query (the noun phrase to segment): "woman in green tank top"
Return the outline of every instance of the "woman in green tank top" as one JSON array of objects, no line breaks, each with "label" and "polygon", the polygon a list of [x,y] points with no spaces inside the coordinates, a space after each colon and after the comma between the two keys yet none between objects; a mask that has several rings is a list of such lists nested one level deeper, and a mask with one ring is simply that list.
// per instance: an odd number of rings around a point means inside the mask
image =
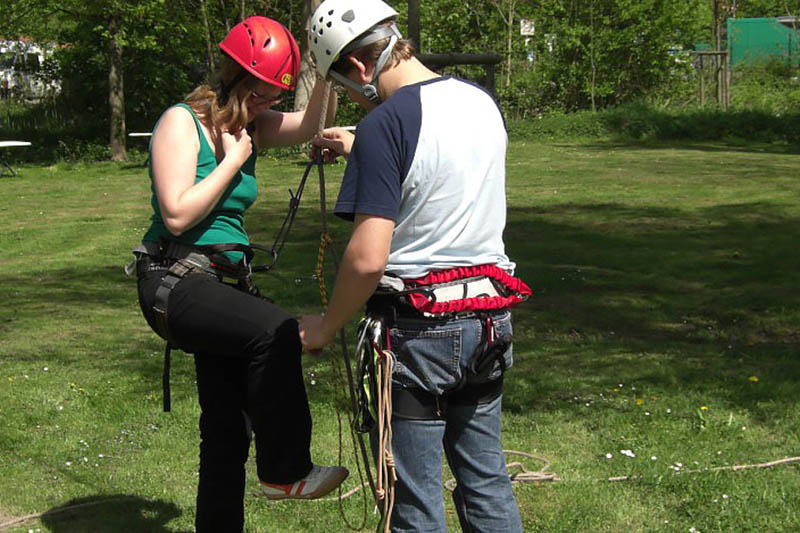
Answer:
[{"label": "woman in green tank top", "polygon": [[[294,90],[301,58],[294,38],[279,22],[263,17],[252,17],[235,26],[221,43],[223,62],[217,85],[197,87],[183,102],[166,110],[153,131],[150,152],[150,173],[153,195],[151,224],[137,253],[139,303],[149,324],[173,346],[195,356],[200,417],[200,460],[196,515],[196,531],[243,531],[244,525],[245,464],[250,446],[251,432],[255,434],[257,473],[267,498],[319,498],[337,487],[347,476],[346,468],[314,466],[310,456],[311,418],[303,378],[297,320],[266,299],[224,283],[209,269],[176,274],[190,252],[203,254],[208,245],[227,243],[250,244],[244,225],[244,213],[256,198],[255,163],[257,149],[296,144],[310,139],[318,129],[325,84],[317,83],[306,111],[284,113],[272,110],[284,90]],[[328,108],[330,119],[335,112],[335,101]]]}]

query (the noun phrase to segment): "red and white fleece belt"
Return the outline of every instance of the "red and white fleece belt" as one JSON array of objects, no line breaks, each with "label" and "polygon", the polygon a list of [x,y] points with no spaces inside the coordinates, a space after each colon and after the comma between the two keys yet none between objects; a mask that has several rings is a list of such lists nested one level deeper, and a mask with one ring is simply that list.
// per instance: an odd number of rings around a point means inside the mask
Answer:
[{"label": "red and white fleece belt", "polygon": [[520,279],[509,274],[504,270],[494,265],[478,265],[431,272],[423,277],[415,279],[403,279],[403,288],[399,292],[404,294],[407,300],[417,311],[433,315],[464,312],[493,310],[513,307],[528,299],[532,294],[532,290]]}]

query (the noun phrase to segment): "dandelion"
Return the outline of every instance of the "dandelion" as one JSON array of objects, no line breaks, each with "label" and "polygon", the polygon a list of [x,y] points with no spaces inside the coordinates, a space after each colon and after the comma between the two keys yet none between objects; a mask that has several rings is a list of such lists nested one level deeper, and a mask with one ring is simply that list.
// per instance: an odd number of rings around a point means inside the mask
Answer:
[{"label": "dandelion", "polygon": [[657,456],[651,456],[651,458],[649,458],[653,461],[656,461],[657,460]]},{"label": "dandelion", "polygon": [[704,411],[708,411],[708,406],[704,405],[700,407],[700,410]]},{"label": "dandelion", "polygon": [[644,414],[646,415],[644,416],[650,416],[650,412],[648,411],[647,410]]},{"label": "dandelion", "polygon": [[668,408],[666,411],[667,414],[671,414],[672,412],[671,408]]},{"label": "dandelion", "polygon": [[66,466],[68,467],[72,465],[72,462],[70,461],[66,461],[65,463],[65,467]]},{"label": "dandelion", "polygon": [[608,459],[610,459],[614,456],[610,453],[606,453],[605,456]]},{"label": "dandelion", "polygon": [[631,458],[635,458],[635,455],[633,451],[628,449],[624,449],[626,450],[620,450],[620,453]]},{"label": "dandelion", "polygon": [[49,367],[45,366],[44,368],[43,366],[43,371],[45,372],[49,371]]},{"label": "dandelion", "polygon": [[643,405],[644,401],[643,399],[637,399],[636,402],[637,405]]},{"label": "dandelion", "polygon": [[748,378],[749,381],[754,383],[759,381],[759,379],[757,376],[753,375]]},{"label": "dandelion", "polygon": [[730,497],[726,494],[723,494],[722,497],[723,499],[727,499]]}]

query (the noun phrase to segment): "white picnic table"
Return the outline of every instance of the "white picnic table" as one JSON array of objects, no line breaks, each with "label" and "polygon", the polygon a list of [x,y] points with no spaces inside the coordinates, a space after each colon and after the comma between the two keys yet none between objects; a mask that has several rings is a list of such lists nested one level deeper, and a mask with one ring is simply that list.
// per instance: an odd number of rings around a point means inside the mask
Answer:
[{"label": "white picnic table", "polygon": [[[31,143],[27,141],[15,141],[11,140],[9,141],[0,141],[0,148],[17,147],[22,147],[31,146]],[[12,176],[16,176],[17,175],[15,171],[5,159],[0,158],[0,162],[11,172]],[[2,168],[0,168],[0,176],[1,178],[4,172]]]}]

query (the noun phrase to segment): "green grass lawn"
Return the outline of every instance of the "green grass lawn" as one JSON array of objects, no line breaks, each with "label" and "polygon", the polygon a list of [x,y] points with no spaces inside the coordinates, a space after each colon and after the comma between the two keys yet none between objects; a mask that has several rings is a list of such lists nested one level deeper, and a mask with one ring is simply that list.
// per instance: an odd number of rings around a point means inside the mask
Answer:
[{"label": "green grass lawn", "polygon": [[[546,457],[559,481],[515,485],[526,531],[800,531],[800,477],[797,464],[737,471],[711,469],[800,456],[800,155],[766,146],[682,145],[627,145],[595,141],[558,143],[512,142],[509,155],[507,248],[521,275],[534,288],[534,297],[515,312],[515,363],[506,380],[504,436],[505,447]],[[10,531],[94,532],[192,531],[198,447],[197,407],[191,358],[175,352],[172,372],[173,412],[162,414],[160,381],[163,345],[139,315],[135,282],[121,273],[149,220],[149,183],[143,166],[105,163],[90,165],[22,166],[17,177],[0,179],[0,421],[0,525],[22,516],[77,507],[15,524]],[[320,310],[315,268],[319,233],[318,186],[310,182],[294,229],[275,270],[257,278],[262,290],[297,315]],[[366,532],[374,529],[375,515],[359,495],[337,501],[271,503],[260,497],[254,470],[249,471],[246,503],[248,532],[346,532],[342,513],[356,527],[367,514]],[[304,167],[298,160],[259,160],[260,198],[249,214],[248,227],[255,242],[271,244]],[[304,358],[314,423],[313,457],[320,463],[338,462],[337,406],[343,405],[329,355]],[[327,167],[329,204],[333,202],[344,165]],[[345,434],[344,462],[353,472],[344,489],[357,486],[352,448]],[[346,240],[349,225],[331,220],[340,252]],[[445,488],[451,530],[459,530]],[[542,464],[525,459],[526,469],[537,470]]]}]

